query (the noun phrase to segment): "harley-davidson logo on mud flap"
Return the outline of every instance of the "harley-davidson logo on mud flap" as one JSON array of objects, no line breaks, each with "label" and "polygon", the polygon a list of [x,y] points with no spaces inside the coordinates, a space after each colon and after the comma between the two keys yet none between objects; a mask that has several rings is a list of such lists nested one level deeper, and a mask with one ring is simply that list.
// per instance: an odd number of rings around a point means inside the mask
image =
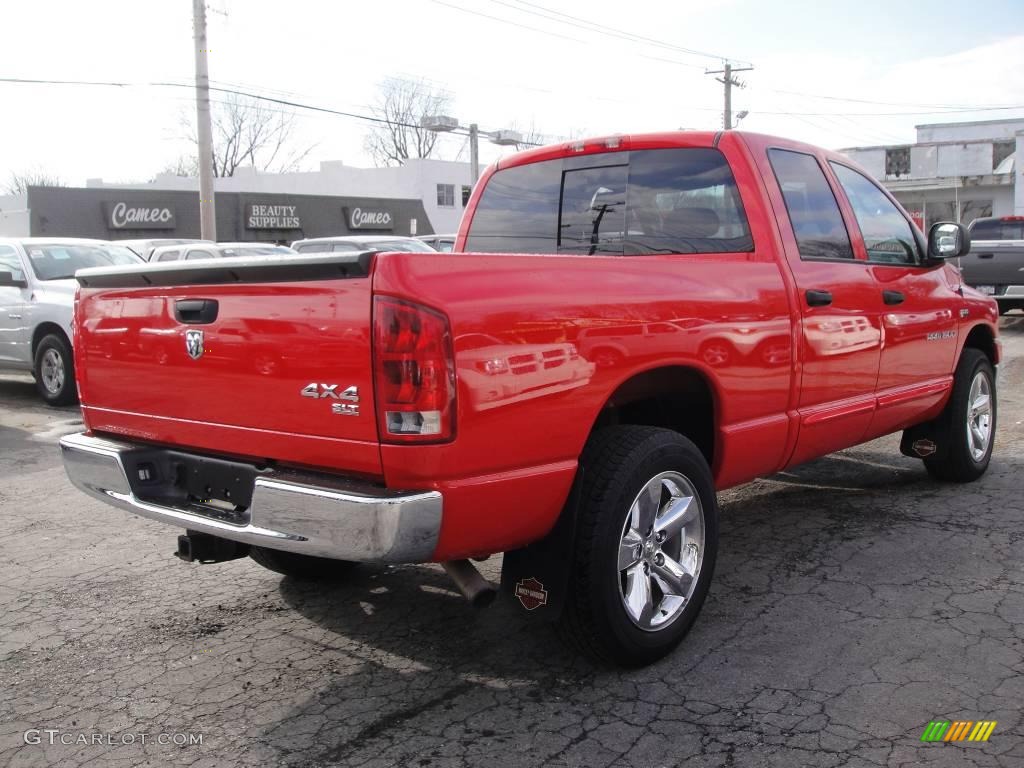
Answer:
[{"label": "harley-davidson logo on mud flap", "polygon": [[526,610],[533,610],[541,606],[546,605],[548,597],[548,593],[544,588],[543,584],[534,578],[531,577],[520,580],[516,586],[514,593]]},{"label": "harley-davidson logo on mud flap", "polygon": [[926,439],[919,439],[912,444],[912,448],[915,453],[922,458],[930,456],[937,451],[937,446],[933,441]]}]

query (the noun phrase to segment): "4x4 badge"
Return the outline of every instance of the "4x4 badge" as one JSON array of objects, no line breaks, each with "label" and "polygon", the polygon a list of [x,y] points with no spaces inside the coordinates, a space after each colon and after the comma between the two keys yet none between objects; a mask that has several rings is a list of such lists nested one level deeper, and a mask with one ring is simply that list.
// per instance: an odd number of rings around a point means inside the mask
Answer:
[{"label": "4x4 badge", "polygon": [[189,356],[193,359],[199,359],[204,354],[204,334],[202,330],[187,330],[185,334],[186,349]]}]

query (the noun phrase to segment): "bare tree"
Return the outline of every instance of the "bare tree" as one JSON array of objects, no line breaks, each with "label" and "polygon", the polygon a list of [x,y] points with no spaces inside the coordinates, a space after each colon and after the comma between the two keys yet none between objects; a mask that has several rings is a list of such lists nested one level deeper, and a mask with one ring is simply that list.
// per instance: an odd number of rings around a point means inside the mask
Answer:
[{"label": "bare tree", "polygon": [[433,116],[451,113],[452,97],[444,91],[433,89],[425,82],[390,77],[380,85],[376,101],[371,107],[372,115],[382,121],[374,124],[365,138],[364,146],[377,166],[393,166],[400,165],[409,158],[427,158],[434,156],[439,134],[419,126],[423,116]]},{"label": "bare tree", "polygon": [[518,124],[513,124],[512,129],[520,132],[522,136],[522,140],[515,145],[516,150],[528,149],[539,146],[552,143],[557,140],[540,132],[535,123],[531,121],[529,128],[525,129],[519,128]]},{"label": "bare tree", "polygon": [[198,161],[196,155],[181,155],[173,162],[168,164],[161,172],[161,174],[183,177],[193,177],[198,176]]},{"label": "bare tree", "polygon": [[29,186],[60,187],[67,186],[65,182],[57,176],[37,168],[30,170],[11,173],[8,181],[4,188],[4,194],[15,195],[24,193]]},{"label": "bare tree", "polygon": [[[229,93],[223,100],[214,105],[212,118],[214,175],[220,177],[232,176],[240,166],[251,166],[261,171],[280,173],[297,171],[316,145],[296,147],[293,139],[295,114],[254,98]],[[198,162],[195,153],[181,157],[163,171],[177,175],[198,175]],[[194,144],[198,144],[193,114],[185,113],[181,119],[188,138]]]}]

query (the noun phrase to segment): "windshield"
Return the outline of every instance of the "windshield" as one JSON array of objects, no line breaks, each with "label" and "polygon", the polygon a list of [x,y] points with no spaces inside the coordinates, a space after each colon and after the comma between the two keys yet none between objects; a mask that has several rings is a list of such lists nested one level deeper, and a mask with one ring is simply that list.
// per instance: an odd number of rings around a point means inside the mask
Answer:
[{"label": "windshield", "polygon": [[292,249],[282,246],[271,246],[253,246],[220,248],[222,255],[226,257],[241,256],[278,255],[296,253]]},{"label": "windshield", "polygon": [[139,263],[143,260],[127,247],[97,243],[83,244],[27,244],[26,248],[33,270],[39,280],[44,281],[74,278],[76,270],[94,267],[131,265]]},{"label": "windshield", "polygon": [[1017,240],[1024,239],[1024,218],[1020,219],[1015,218],[1009,219],[991,218],[987,219],[977,219],[970,225],[970,233],[973,240]]},{"label": "windshield", "polygon": [[436,253],[437,251],[429,245],[419,240],[383,240],[364,243],[364,248],[383,251],[404,252]]}]

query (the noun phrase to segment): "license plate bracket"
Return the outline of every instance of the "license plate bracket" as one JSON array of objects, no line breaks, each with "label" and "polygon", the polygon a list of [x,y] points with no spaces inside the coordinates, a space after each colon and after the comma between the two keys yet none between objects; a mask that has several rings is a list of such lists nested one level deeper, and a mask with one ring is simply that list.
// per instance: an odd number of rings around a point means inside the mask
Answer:
[{"label": "license plate bracket", "polygon": [[254,465],[229,460],[195,455],[173,450],[147,449],[129,453],[124,457],[125,469],[134,493],[141,498],[160,499],[176,499],[237,511],[247,509],[251,504],[256,477],[261,473]]},{"label": "license plate bracket", "polygon": [[193,456],[185,454],[171,455],[171,463],[174,470],[174,485],[187,493],[190,499],[202,503],[221,502],[238,507],[248,508],[251,504],[256,472],[252,466],[224,460]]}]

